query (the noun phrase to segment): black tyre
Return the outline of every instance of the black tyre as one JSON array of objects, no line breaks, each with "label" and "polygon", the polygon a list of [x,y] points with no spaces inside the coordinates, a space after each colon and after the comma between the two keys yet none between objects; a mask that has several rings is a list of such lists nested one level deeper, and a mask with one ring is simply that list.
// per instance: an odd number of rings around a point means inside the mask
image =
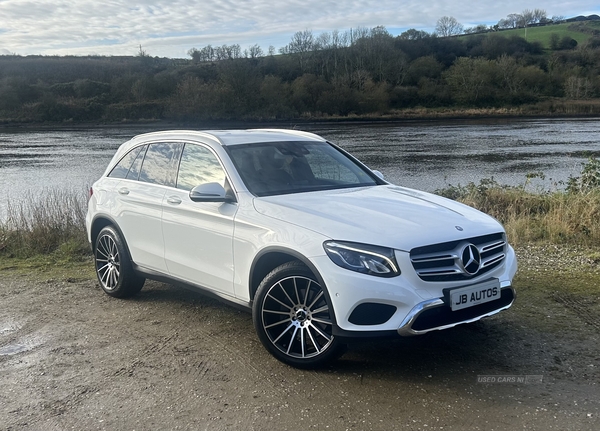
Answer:
[{"label": "black tyre", "polygon": [[108,295],[119,298],[124,298],[132,296],[136,294],[142,289],[145,279],[139,276],[134,272],[131,261],[124,243],[117,231],[111,226],[107,226],[101,230],[97,238],[94,250],[94,255],[96,272],[101,287]]},{"label": "black tyre", "polygon": [[279,266],[265,277],[259,286],[253,304],[253,322],[259,338],[268,351],[281,361],[298,368],[312,368],[320,366],[339,356],[341,352],[339,340],[333,337],[332,330],[334,322],[333,311],[324,287],[320,285],[311,271],[302,262],[294,261]]}]

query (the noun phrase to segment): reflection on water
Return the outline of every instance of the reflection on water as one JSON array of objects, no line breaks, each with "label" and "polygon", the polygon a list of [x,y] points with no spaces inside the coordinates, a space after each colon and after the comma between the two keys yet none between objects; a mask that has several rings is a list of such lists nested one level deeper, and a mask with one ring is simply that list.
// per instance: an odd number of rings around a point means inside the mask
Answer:
[{"label": "reflection on water", "polygon": [[550,188],[552,182],[566,181],[570,175],[578,175],[588,156],[600,154],[600,120],[544,120],[522,120],[434,122],[393,125],[368,125],[349,128],[317,126],[315,130],[352,152],[371,167],[381,170],[389,181],[399,184],[428,191],[432,191],[450,184],[465,184],[471,181],[478,183],[480,179],[492,177],[502,184],[518,185],[523,184],[528,173],[543,171],[546,177],[545,185]]},{"label": "reflection on water", "polygon": [[24,198],[29,194],[37,195],[37,191],[46,188],[68,188],[86,193],[86,188],[102,174],[108,162],[120,144],[139,132],[131,129],[117,128],[70,129],[52,130],[22,130],[0,129],[0,210],[4,207],[8,198],[15,202]]},{"label": "reflection on water", "polygon": [[[315,132],[348,150],[372,168],[382,171],[390,182],[431,192],[448,184],[464,184],[493,176],[500,183],[515,185],[523,184],[527,173],[543,171],[547,179],[544,183],[548,188],[552,182],[566,181],[570,175],[579,175],[582,163],[591,155],[600,156],[600,119],[540,119],[534,120],[438,121],[371,124],[302,124],[299,129]],[[153,131],[161,127],[154,125],[149,126],[80,128],[53,130],[20,130],[0,129],[0,203],[6,202],[6,198],[17,199],[28,191],[49,187],[65,187],[80,189],[83,194],[86,188],[101,175],[118,146],[136,134]]]}]

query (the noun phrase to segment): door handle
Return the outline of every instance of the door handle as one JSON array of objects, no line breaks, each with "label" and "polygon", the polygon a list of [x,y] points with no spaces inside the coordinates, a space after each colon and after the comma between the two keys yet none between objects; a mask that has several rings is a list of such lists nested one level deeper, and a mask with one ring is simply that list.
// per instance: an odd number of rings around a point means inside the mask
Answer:
[{"label": "door handle", "polygon": [[124,195],[128,195],[130,193],[129,189],[128,189],[124,187],[123,187],[118,190],[118,192],[119,194]]},{"label": "door handle", "polygon": [[172,196],[167,198],[167,201],[169,204],[176,205],[180,204],[182,201],[179,197],[175,196]]}]

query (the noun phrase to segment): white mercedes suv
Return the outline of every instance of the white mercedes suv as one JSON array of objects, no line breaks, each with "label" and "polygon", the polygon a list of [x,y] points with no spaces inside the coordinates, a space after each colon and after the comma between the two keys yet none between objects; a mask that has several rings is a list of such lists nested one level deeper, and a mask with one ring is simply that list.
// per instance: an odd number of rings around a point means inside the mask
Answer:
[{"label": "white mercedes suv", "polygon": [[503,227],[494,219],[474,209],[446,198],[386,183],[379,172],[371,170],[342,149],[314,134],[288,130],[227,130],[221,131],[173,131],[142,134],[121,145],[101,178],[92,185],[86,221],[88,238],[94,252],[96,272],[102,289],[111,296],[122,298],[138,293],[147,277],[207,292],[252,310],[254,326],[261,342],[277,359],[297,367],[315,367],[335,357],[347,338],[389,335],[416,335],[478,320],[510,307],[516,297],[511,282],[517,268],[514,250],[508,245]]}]

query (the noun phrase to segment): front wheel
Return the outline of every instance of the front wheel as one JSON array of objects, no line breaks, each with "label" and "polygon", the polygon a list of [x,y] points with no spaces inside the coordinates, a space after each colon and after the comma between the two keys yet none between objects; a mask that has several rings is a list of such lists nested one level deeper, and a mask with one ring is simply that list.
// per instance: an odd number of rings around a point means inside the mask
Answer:
[{"label": "front wheel", "polygon": [[334,313],[323,286],[319,284],[312,272],[301,262],[295,261],[283,264],[267,275],[258,288],[253,305],[253,320],[256,331],[263,345],[280,361],[299,368],[311,368],[323,365],[338,356],[340,352],[340,343],[332,334]]},{"label": "front wheel", "polygon": [[94,256],[96,273],[101,287],[107,294],[114,297],[123,298],[133,296],[142,289],[145,279],[135,274],[124,242],[117,231],[111,226],[107,226],[101,230],[97,238],[94,250]]}]

